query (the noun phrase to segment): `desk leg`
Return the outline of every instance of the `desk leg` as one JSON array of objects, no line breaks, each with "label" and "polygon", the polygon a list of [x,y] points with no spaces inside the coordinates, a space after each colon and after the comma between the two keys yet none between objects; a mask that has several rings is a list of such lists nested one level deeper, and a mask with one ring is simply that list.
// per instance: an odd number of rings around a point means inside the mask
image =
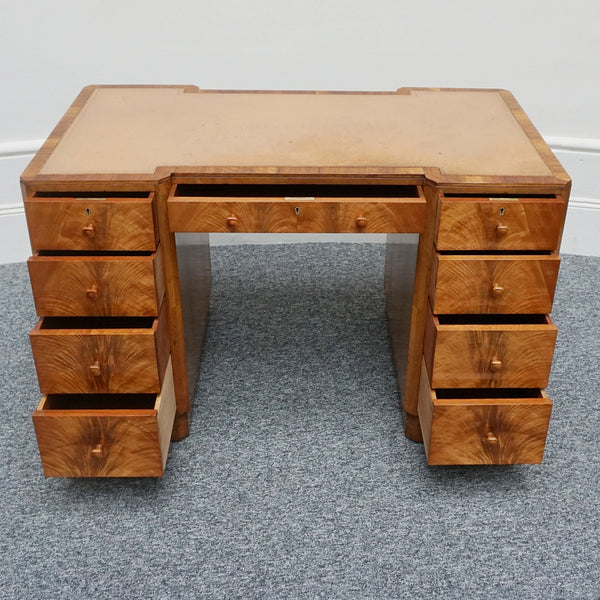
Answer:
[{"label": "desk leg", "polygon": [[[419,234],[388,234],[386,247],[385,274],[384,282],[386,303],[386,314],[388,322],[399,393],[404,393],[408,360],[409,339],[414,290]],[[418,418],[414,415],[404,412],[405,434],[414,441],[421,441],[420,437],[421,433]]]},{"label": "desk leg", "polygon": [[176,403],[176,416],[172,434],[172,440],[179,440],[187,436],[189,431],[188,415],[191,404],[190,394],[194,391],[200,353],[207,319],[210,290],[210,260],[207,234],[197,238],[193,244],[182,244],[179,258],[183,284],[180,289],[180,275],[175,234],[169,231],[167,203],[170,187],[170,181],[166,180],[156,186],[157,205],[156,209],[159,228],[168,315],[170,348],[173,368]]}]

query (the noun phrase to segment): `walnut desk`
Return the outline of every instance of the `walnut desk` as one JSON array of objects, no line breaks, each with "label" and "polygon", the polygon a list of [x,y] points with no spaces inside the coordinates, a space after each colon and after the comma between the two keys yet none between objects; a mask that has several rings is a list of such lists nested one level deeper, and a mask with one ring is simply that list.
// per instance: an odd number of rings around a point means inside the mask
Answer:
[{"label": "walnut desk", "polygon": [[[387,93],[255,92],[202,91],[192,86],[93,86],[84,88],[21,177],[32,252],[28,265],[39,321],[30,336],[42,398],[32,417],[46,476],[161,476],[171,440],[185,437],[211,292],[208,232],[388,233],[385,273],[386,304],[408,438],[423,442],[429,464],[497,464],[542,461],[552,403],[545,393],[557,333],[550,316],[559,264],[558,253],[570,187],[568,176],[510,93],[500,90],[403,89]],[[180,232],[195,232],[194,244],[181,244]]]}]

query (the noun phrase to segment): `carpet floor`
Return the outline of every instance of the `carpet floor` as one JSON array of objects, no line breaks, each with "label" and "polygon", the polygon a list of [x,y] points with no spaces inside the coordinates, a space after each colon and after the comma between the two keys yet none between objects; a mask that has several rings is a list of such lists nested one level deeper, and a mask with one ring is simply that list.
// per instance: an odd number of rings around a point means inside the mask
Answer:
[{"label": "carpet floor", "polygon": [[323,598],[600,599],[600,331],[600,258],[563,256],[553,314],[559,332],[548,395],[555,401],[543,464],[502,467],[427,467],[422,446],[405,439],[384,313],[382,244],[292,244],[264,246],[227,246],[212,248],[213,284],[210,320],[189,438],[172,445],[163,479],[90,480],[44,479],[30,416],[40,398],[27,333],[36,320],[25,264],[0,265],[0,598],[62,599],[99,598]]}]

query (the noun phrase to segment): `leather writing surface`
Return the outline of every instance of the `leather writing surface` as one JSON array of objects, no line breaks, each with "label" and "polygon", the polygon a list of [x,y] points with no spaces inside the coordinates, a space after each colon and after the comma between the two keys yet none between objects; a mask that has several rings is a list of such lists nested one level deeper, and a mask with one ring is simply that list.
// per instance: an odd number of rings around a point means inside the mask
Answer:
[{"label": "leather writing surface", "polygon": [[39,174],[152,174],[158,166],[333,167],[436,167],[446,174],[548,176],[550,171],[498,92],[486,91],[413,90],[408,93],[347,93],[187,92],[182,88],[100,88],[96,88],[41,169]]}]

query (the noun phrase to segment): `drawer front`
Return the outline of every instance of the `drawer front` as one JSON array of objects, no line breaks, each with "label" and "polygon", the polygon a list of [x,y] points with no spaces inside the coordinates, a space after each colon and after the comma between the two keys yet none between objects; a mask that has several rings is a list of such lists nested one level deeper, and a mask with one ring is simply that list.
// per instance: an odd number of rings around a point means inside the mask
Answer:
[{"label": "drawer front", "polygon": [[33,421],[45,475],[49,477],[63,476],[70,477],[126,477],[161,476],[165,467],[176,408],[171,364],[169,362],[160,394],[146,398],[139,394],[103,397],[77,396],[44,396],[33,416]]},{"label": "drawer front", "polygon": [[169,344],[164,301],[159,318],[73,318],[43,317],[29,334],[40,388],[43,394],[100,393],[159,393],[169,354]]},{"label": "drawer front", "polygon": [[157,236],[153,214],[153,194],[143,198],[110,199],[97,198],[63,199],[30,197],[25,200],[25,209],[32,248],[36,250],[63,250],[92,251],[96,250],[135,251],[155,251],[157,244]]},{"label": "drawer front", "polygon": [[164,288],[160,249],[153,253],[149,253],[145,256],[47,256],[38,253],[27,261],[37,314],[41,316],[157,316],[164,293]]},{"label": "drawer front", "polygon": [[519,250],[552,251],[558,248],[563,223],[566,211],[566,203],[561,197],[543,198],[501,199],[497,198],[449,198],[442,195],[436,242],[437,249],[442,251],[465,250],[493,250],[514,251]]},{"label": "drawer front", "polygon": [[481,396],[477,397],[478,390],[473,390],[473,394],[466,394],[461,398],[460,391],[451,398],[441,398],[442,392],[430,389],[426,372],[422,373],[418,410],[428,463],[432,465],[541,463],[552,407],[552,403],[543,390],[521,390],[537,397],[518,397],[519,393],[508,395],[496,394],[492,397],[486,397],[483,389]]},{"label": "drawer front", "polygon": [[417,199],[403,199],[395,201],[372,202],[338,199],[330,201],[313,201],[299,198],[290,200],[272,201],[241,201],[237,202],[213,201],[175,201],[169,204],[169,220],[172,231],[298,233],[395,233],[424,231],[426,207],[425,200]]},{"label": "drawer front", "polygon": [[426,328],[424,347],[424,355],[433,388],[509,387],[518,388],[535,388],[547,386],[557,334],[557,328],[548,317],[544,317],[544,323],[516,324],[440,324],[440,320],[430,313]]},{"label": "drawer front", "polygon": [[560,262],[558,255],[539,256],[508,255],[435,255],[429,292],[434,314],[494,313],[499,314],[519,313],[526,314],[545,314],[551,312]]}]

